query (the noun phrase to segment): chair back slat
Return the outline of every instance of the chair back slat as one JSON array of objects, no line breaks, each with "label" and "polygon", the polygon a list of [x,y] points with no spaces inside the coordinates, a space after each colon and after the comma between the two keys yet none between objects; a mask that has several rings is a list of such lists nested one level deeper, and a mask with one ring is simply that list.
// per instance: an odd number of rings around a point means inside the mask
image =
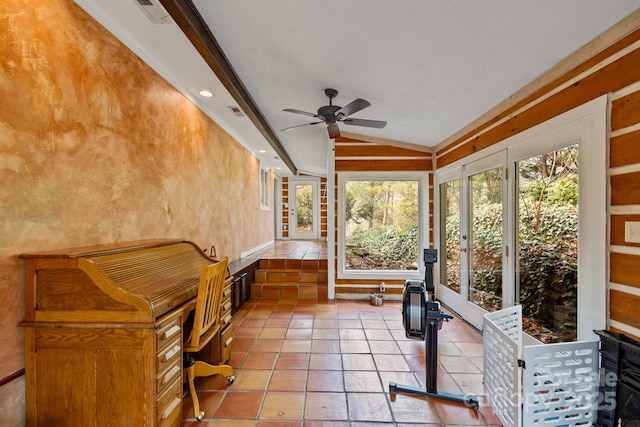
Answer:
[{"label": "chair back slat", "polygon": [[210,335],[210,331],[218,326],[223,289],[228,265],[228,256],[214,264],[202,267],[201,272],[193,326],[190,339],[190,347],[198,347],[205,344],[200,342],[203,335]]}]

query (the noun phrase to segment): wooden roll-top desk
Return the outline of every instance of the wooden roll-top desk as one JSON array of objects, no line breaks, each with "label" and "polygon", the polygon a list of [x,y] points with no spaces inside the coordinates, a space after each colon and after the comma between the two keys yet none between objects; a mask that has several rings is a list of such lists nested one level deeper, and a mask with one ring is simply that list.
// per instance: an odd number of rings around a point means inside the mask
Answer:
[{"label": "wooden roll-top desk", "polygon": [[[185,240],[152,240],[89,248],[82,248],[22,255],[26,263],[25,321],[20,324],[25,327],[26,413],[26,426],[179,426],[182,422],[183,377],[182,360],[183,323],[195,304],[201,267],[215,262],[196,245]],[[221,314],[224,323],[218,342],[230,350],[231,332],[231,276],[225,283]]]}]

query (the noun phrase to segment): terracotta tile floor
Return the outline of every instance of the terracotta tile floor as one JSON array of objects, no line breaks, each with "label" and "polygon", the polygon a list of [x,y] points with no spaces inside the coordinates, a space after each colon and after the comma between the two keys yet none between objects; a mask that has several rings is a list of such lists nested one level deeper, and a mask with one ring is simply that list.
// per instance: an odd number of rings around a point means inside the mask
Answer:
[{"label": "terracotta tile floor", "polygon": [[327,241],[296,241],[290,240],[288,241],[276,241],[271,245],[249,256],[253,258],[299,259],[327,259]]},{"label": "terracotta tile floor", "polygon": [[[405,338],[401,314],[402,302],[387,301],[381,306],[371,306],[368,301],[338,300],[319,305],[265,300],[251,300],[233,317],[234,338],[230,363],[236,372],[236,381],[230,385],[220,376],[199,379],[196,383],[205,418],[202,422],[195,422],[190,396],[186,396],[184,404],[184,426],[287,427],[446,426],[501,426],[481,395],[479,411],[459,403],[409,394],[388,394],[389,382],[425,388],[425,342]],[[438,391],[482,395],[482,336],[458,318],[444,324],[438,335],[439,342]],[[304,256],[298,247],[298,256]]]}]

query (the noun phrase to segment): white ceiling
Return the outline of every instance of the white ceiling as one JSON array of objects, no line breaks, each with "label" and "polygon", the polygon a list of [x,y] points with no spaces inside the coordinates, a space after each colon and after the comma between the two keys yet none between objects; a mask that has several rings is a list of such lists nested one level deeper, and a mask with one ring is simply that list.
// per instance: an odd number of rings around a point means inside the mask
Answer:
[{"label": "white ceiling", "polygon": [[[333,104],[343,106],[357,98],[364,98],[373,104],[351,117],[388,121],[384,130],[339,124],[341,131],[429,147],[435,146],[532,81],[547,70],[639,8],[640,0],[348,0],[214,0],[193,0],[239,77],[300,172],[325,175],[328,138],[325,125],[308,126],[283,133],[280,129],[315,121],[312,117],[283,112],[286,107],[316,113],[318,107],[329,104],[323,89],[332,87],[340,92]],[[142,13],[135,0],[74,0],[255,154],[268,166],[287,174],[287,168],[249,119],[236,117],[226,107],[238,105],[225,89],[175,24],[154,25]],[[205,100],[197,92],[206,87],[216,95]]]}]

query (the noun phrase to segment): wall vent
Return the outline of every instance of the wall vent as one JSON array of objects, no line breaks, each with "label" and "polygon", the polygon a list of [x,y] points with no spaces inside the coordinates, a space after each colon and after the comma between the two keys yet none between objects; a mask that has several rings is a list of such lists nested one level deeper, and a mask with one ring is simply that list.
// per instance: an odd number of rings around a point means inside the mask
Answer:
[{"label": "wall vent", "polygon": [[166,10],[159,2],[159,0],[134,0],[139,7],[145,15],[153,24],[158,25],[171,24],[174,22],[171,17]]},{"label": "wall vent", "polygon": [[245,116],[243,112],[239,107],[235,106],[228,106],[228,109],[235,115],[239,117],[243,117]]}]

